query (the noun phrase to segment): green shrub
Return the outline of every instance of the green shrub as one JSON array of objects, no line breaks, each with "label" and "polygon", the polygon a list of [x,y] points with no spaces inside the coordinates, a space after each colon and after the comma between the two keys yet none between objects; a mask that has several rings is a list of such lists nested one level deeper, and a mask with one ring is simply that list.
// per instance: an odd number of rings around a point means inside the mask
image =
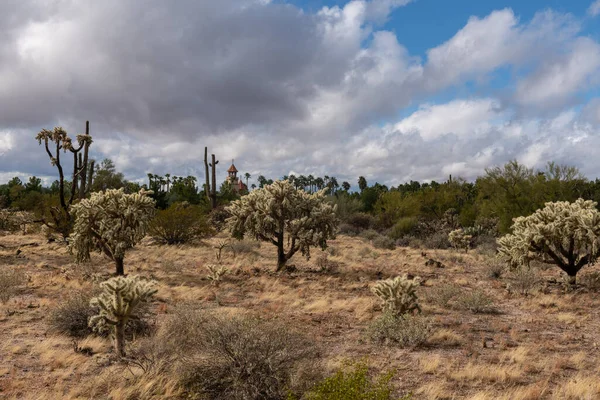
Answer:
[{"label": "green shrub", "polygon": [[369,229],[375,226],[375,218],[369,214],[363,213],[356,213],[349,216],[345,222],[360,231],[363,230]]},{"label": "green shrub", "polygon": [[186,203],[176,203],[167,209],[158,211],[151,223],[149,227],[149,235],[154,239],[160,242],[170,245],[187,243],[197,238],[205,237],[211,235],[211,230],[205,216],[202,213],[200,208]]},{"label": "green shrub", "polygon": [[439,307],[451,308],[451,301],[455,299],[458,295],[462,293],[463,289],[461,287],[451,284],[445,284],[433,287],[429,289],[426,295],[426,300],[430,303],[435,305]]},{"label": "green shrub", "polygon": [[402,347],[413,347],[421,345],[427,341],[431,334],[431,323],[428,318],[420,315],[412,315],[408,314],[401,316],[397,316],[389,312],[384,312],[381,316],[374,320],[368,329],[367,334],[373,342],[395,345]]},{"label": "green shrub", "polygon": [[381,235],[373,239],[373,245],[375,248],[382,249],[394,250],[396,246],[395,242],[392,238],[385,236]]},{"label": "green shrub", "polygon": [[362,231],[359,236],[370,241],[375,239],[379,237],[380,235],[378,232],[372,229],[368,229],[363,231]]},{"label": "green shrub", "polygon": [[[369,370],[368,365],[364,362],[359,362],[355,364],[349,364],[337,371],[334,375],[327,378],[320,382],[309,392],[304,396],[308,400],[391,400],[396,398],[393,394],[393,389],[391,385],[391,380],[393,376],[393,372],[384,373],[373,379],[369,374]],[[406,400],[410,398],[410,395],[402,398]]]},{"label": "green shrub", "polygon": [[391,229],[388,235],[394,239],[399,239],[409,234],[413,231],[417,224],[417,218],[413,217],[403,217],[398,220]]}]

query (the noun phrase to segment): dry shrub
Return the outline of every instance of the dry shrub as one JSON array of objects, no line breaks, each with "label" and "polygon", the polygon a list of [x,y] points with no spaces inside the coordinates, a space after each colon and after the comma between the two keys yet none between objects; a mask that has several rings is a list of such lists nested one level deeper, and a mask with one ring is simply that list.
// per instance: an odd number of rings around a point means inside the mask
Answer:
[{"label": "dry shrub", "polygon": [[88,319],[97,313],[89,304],[91,299],[97,294],[98,290],[80,290],[66,297],[49,315],[49,324],[52,331],[61,334],[76,338],[82,338],[87,336],[92,333],[92,329],[88,327]]},{"label": "dry shrub", "polygon": [[380,235],[373,239],[373,246],[376,248],[381,249],[394,250],[396,246],[394,240],[389,237]]},{"label": "dry shrub", "polygon": [[479,289],[474,289],[474,290],[463,292],[457,297],[454,307],[459,310],[466,311],[470,311],[473,313],[495,313],[496,311],[494,304],[494,299],[486,294],[485,292]]},{"label": "dry shrub", "polygon": [[397,345],[401,347],[413,347],[421,345],[425,343],[431,334],[432,324],[429,318],[419,315],[410,315],[396,316],[390,312],[386,312],[372,322],[368,329],[367,334],[371,340],[378,343],[391,344]]},{"label": "dry shrub", "polygon": [[162,243],[170,245],[188,243],[198,238],[209,236],[212,232],[207,221],[200,208],[186,203],[176,203],[167,209],[158,211],[156,215],[149,226],[148,234],[154,239]]},{"label": "dry shrub", "polygon": [[380,236],[378,232],[372,229],[367,229],[359,234],[360,237],[366,239],[370,241],[375,239],[379,237]]},{"label": "dry shrub", "polygon": [[241,240],[234,240],[229,243],[229,247],[234,257],[241,254],[252,254],[257,252],[261,245],[259,241],[246,239]]},{"label": "dry shrub", "polygon": [[512,280],[508,286],[509,291],[520,294],[526,296],[532,294],[539,289],[541,284],[541,280],[538,274],[534,268],[520,267],[511,273]]},{"label": "dry shrub", "polygon": [[436,232],[426,236],[423,238],[422,243],[423,247],[430,249],[447,249],[451,247],[448,237],[448,233],[445,231],[440,232]]},{"label": "dry shrub", "polygon": [[580,283],[582,284],[590,290],[595,292],[600,291],[600,272],[596,271],[595,271],[587,273],[580,278]]},{"label": "dry shrub", "polygon": [[[83,338],[95,332],[88,325],[89,318],[98,313],[98,308],[90,306],[90,300],[99,294],[99,289],[95,287],[77,291],[64,298],[50,313],[48,322],[50,326],[51,331],[75,338]],[[139,336],[148,336],[153,332],[154,328],[153,316],[147,303],[140,304],[139,319],[133,319],[128,321],[125,329],[126,336],[129,340]],[[101,336],[108,336],[109,330],[102,330],[97,333]]]},{"label": "dry shrub", "polygon": [[506,267],[506,264],[495,258],[492,258],[486,263],[485,268],[485,272],[486,276],[493,279],[497,279],[501,278],[501,277],[504,272]]},{"label": "dry shrub", "polygon": [[15,296],[19,291],[22,286],[25,285],[28,279],[26,274],[22,271],[16,268],[8,268],[4,269],[0,269],[0,300],[4,305],[9,301],[11,297]]},{"label": "dry shrub", "polygon": [[456,285],[450,284],[445,284],[433,287],[428,290],[425,297],[426,301],[439,307],[448,308],[452,307],[451,301],[457,297],[463,290],[462,288]]},{"label": "dry shrub", "polygon": [[[183,387],[192,395],[202,396],[208,399],[284,399],[290,390],[293,393],[302,393],[314,379],[319,369],[315,366],[316,356],[315,346],[302,336],[290,330],[288,325],[274,321],[264,321],[248,316],[232,316],[185,307],[179,307],[159,331],[154,341],[158,348],[152,349],[153,357],[146,356],[151,365],[168,365],[171,373],[178,377]],[[166,356],[168,363],[159,364]]]},{"label": "dry shrub", "polygon": [[376,222],[374,217],[369,214],[363,213],[355,213],[347,218],[346,223],[353,227],[359,231],[366,230],[374,227]]}]

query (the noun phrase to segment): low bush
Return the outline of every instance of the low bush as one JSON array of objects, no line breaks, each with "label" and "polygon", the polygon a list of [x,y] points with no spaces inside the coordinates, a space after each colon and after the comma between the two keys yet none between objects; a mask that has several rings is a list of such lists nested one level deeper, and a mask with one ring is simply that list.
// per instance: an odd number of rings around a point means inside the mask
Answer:
[{"label": "low bush", "polygon": [[261,244],[259,241],[247,239],[243,239],[241,240],[234,240],[229,243],[229,248],[233,254],[234,257],[241,254],[251,254],[256,252],[260,248]]},{"label": "low bush", "polygon": [[431,334],[431,321],[426,317],[419,315],[412,315],[408,314],[401,316],[397,316],[390,312],[385,312],[372,322],[368,329],[368,336],[372,341],[380,343],[396,345],[402,347],[413,347],[421,345],[425,343]]},{"label": "low bush", "polygon": [[496,310],[494,306],[494,300],[483,291],[479,289],[474,289],[474,290],[463,292],[456,297],[455,308],[462,311],[469,311],[473,313],[494,313]]},{"label": "low bush", "polygon": [[396,246],[395,241],[391,238],[386,236],[380,235],[375,238],[374,238],[372,242],[374,247],[380,249],[394,250]]},{"label": "low bush", "polygon": [[26,284],[28,279],[26,274],[22,271],[16,268],[7,268],[3,267],[0,271],[0,302],[6,303],[14,296],[19,293],[22,286]]},{"label": "low bush", "polygon": [[369,229],[375,226],[376,221],[374,217],[369,214],[363,213],[354,213],[347,218],[346,222],[353,227],[360,231]]},{"label": "low bush", "polygon": [[422,244],[424,248],[431,249],[447,249],[451,247],[451,245],[448,239],[448,233],[444,231],[439,231],[441,232],[436,232],[426,236],[422,240]]},{"label": "low bush", "polygon": [[379,237],[380,235],[378,232],[372,229],[368,229],[363,231],[359,234],[360,237],[368,240],[371,241]]},{"label": "low bush", "polygon": [[593,291],[600,291],[600,272],[595,271],[587,273],[580,278],[580,283],[582,284],[590,290]]},{"label": "low bush", "polygon": [[87,336],[92,333],[92,329],[88,327],[88,319],[98,312],[94,308],[90,307],[90,300],[97,294],[98,290],[81,290],[75,292],[64,299],[55,309],[50,312],[49,319],[49,324],[52,331],[61,334],[76,338],[82,338]]},{"label": "low bush", "polygon": [[526,296],[532,294],[540,288],[541,280],[537,272],[534,268],[529,267],[521,267],[512,271],[511,276],[512,279],[508,286],[509,291],[522,295]]},{"label": "low bush", "polygon": [[486,264],[485,269],[486,276],[493,279],[500,279],[503,274],[506,268],[506,264],[495,258],[491,258]]},{"label": "low bush", "polygon": [[[96,286],[95,288],[76,291],[63,299],[50,313],[48,322],[50,326],[51,331],[75,338],[83,338],[94,332],[92,328],[88,326],[89,318],[98,314],[98,308],[90,306],[90,300],[101,292]],[[140,336],[148,336],[154,331],[153,316],[146,302],[139,305],[139,319],[133,319],[128,321],[125,327],[126,338],[131,339]],[[108,336],[109,329],[101,330],[95,332],[101,336]]]},{"label": "low bush", "polygon": [[433,287],[428,290],[425,297],[426,301],[439,307],[449,308],[453,307],[452,306],[451,302],[464,290],[460,287],[452,284],[445,284]]},{"label": "low bush", "polygon": [[167,209],[158,211],[156,215],[149,226],[148,234],[154,239],[162,243],[170,245],[188,243],[195,239],[209,236],[212,232],[206,218],[202,213],[200,207],[184,203],[176,203]]},{"label": "low bush", "polygon": [[341,223],[338,228],[338,233],[341,234],[349,236],[355,236],[359,234],[360,230],[357,228],[347,223]]},{"label": "low bush", "polygon": [[[393,388],[391,384],[391,380],[393,376],[392,372],[385,373],[376,377],[370,376],[368,365],[364,362],[359,362],[355,364],[348,364],[340,369],[333,375],[316,384],[314,388],[304,396],[305,400],[388,400],[397,399],[393,394]],[[410,395],[402,398],[399,400],[406,400],[410,398]]]},{"label": "low bush", "polygon": [[405,217],[399,219],[393,226],[388,234],[391,238],[396,240],[401,238],[412,233],[415,228],[417,224],[417,218],[413,217]]},{"label": "low bush", "polygon": [[318,374],[319,369],[315,364],[317,354],[314,345],[301,335],[292,331],[288,325],[274,321],[264,321],[248,316],[232,316],[185,308],[179,308],[166,322],[157,338],[175,354],[178,361],[174,371],[190,394],[209,399],[284,399],[289,393],[298,394],[303,393],[314,380],[320,378]]}]

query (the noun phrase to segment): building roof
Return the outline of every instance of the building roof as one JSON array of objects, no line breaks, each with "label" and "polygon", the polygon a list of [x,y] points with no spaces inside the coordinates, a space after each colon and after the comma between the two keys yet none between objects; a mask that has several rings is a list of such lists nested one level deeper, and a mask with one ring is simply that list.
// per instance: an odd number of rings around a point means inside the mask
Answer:
[{"label": "building roof", "polygon": [[238,172],[238,171],[233,163],[232,164],[227,171],[227,172],[231,173],[234,172]]}]

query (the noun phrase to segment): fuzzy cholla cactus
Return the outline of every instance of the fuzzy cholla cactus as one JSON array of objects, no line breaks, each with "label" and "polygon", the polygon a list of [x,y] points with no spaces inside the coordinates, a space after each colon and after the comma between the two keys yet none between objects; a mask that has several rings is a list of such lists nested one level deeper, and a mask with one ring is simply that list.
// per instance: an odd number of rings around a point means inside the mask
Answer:
[{"label": "fuzzy cholla cactus", "polygon": [[121,357],[125,355],[125,335],[124,337],[125,326],[129,320],[137,319],[135,312],[140,303],[146,301],[154,295],[157,291],[154,287],[155,283],[144,279],[138,276],[133,276],[123,277],[119,276],[110,279],[100,284],[103,290],[100,295],[91,299],[90,306],[99,308],[99,313],[89,318],[89,326],[96,330],[100,330],[107,325],[111,327],[116,353]]},{"label": "fuzzy cholla cactus", "polygon": [[576,274],[584,265],[594,263],[599,256],[600,222],[600,213],[596,207],[598,203],[579,199],[574,202],[547,202],[544,208],[538,210],[530,216],[515,218],[512,227],[513,233],[506,235],[498,240],[500,257],[513,266],[528,265],[529,261],[536,258],[548,262],[554,263],[567,273],[571,284],[576,284]]},{"label": "fuzzy cholla cactus", "polygon": [[472,237],[471,235],[465,233],[464,229],[457,229],[450,232],[448,236],[448,239],[451,245],[456,249],[464,249],[467,253],[471,243]]},{"label": "fuzzy cholla cactus", "polygon": [[420,284],[420,278],[408,279],[407,275],[405,274],[392,279],[379,281],[373,286],[371,290],[382,302],[384,312],[388,312],[396,316],[402,316],[402,315],[421,311],[418,301],[416,290]]},{"label": "fuzzy cholla cactus", "polygon": [[127,194],[121,189],[110,189],[103,192],[92,193],[91,198],[83,200],[71,207],[76,218],[73,232],[69,239],[69,250],[75,253],[78,263],[89,260],[91,251],[95,249],[103,253],[115,262],[117,275],[124,275],[123,261],[126,250],[130,249],[144,237],[155,211],[155,201],[148,196],[150,192],[142,190],[138,193]]},{"label": "fuzzy cholla cactus", "polygon": [[223,266],[213,265],[214,264],[209,264],[204,267],[207,269],[208,273],[206,278],[216,285],[220,282],[222,277],[229,272],[229,269]]},{"label": "fuzzy cholla cactus", "polygon": [[338,222],[335,212],[335,207],[325,200],[325,189],[310,195],[302,190],[297,190],[288,180],[276,182],[263,188],[254,190],[239,200],[233,202],[227,209],[231,216],[227,221],[229,229],[233,237],[238,238],[249,236],[258,240],[269,242],[276,246],[278,250],[278,258],[277,271],[282,270],[289,259],[299,250],[308,259],[310,255],[310,246],[318,246],[324,250],[327,245],[327,240],[334,238]]}]

